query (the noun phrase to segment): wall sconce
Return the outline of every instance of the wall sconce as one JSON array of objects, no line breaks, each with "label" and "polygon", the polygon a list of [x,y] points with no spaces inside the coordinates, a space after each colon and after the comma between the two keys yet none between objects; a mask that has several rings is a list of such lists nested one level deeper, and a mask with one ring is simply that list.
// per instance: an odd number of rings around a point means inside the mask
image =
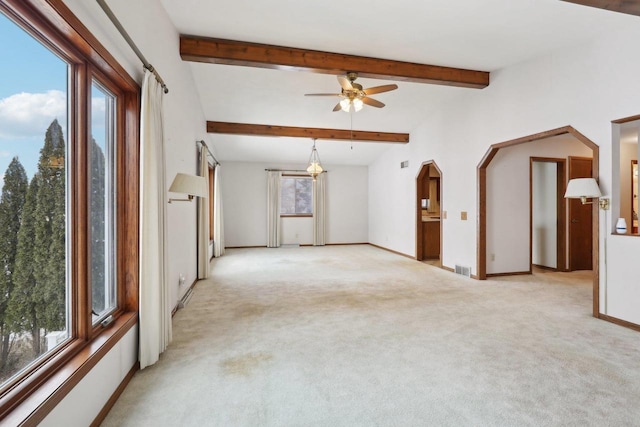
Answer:
[{"label": "wall sconce", "polygon": [[601,193],[598,184],[594,178],[578,178],[576,179],[571,179],[568,184],[564,197],[567,198],[580,199],[582,204],[593,204],[595,201],[587,202],[587,199],[599,199],[599,206],[601,210],[609,210],[609,198],[601,198]]},{"label": "wall sconce", "polygon": [[170,192],[187,194],[189,198],[183,199],[178,199],[170,198],[167,203],[171,203],[174,201],[192,201],[195,196],[204,198],[208,197],[208,183],[205,177],[198,176],[181,173],[177,173],[168,191]]}]

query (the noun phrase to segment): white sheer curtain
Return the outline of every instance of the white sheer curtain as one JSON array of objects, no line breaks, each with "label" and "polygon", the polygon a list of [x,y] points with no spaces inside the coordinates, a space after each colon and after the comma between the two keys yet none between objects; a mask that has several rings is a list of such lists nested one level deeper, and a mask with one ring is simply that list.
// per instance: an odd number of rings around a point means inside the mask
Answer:
[{"label": "white sheer curtain", "polygon": [[280,194],[281,172],[277,171],[267,171],[267,224],[268,230],[267,243],[267,247],[279,247],[281,238],[280,205]]},{"label": "white sheer curtain", "polygon": [[222,206],[222,198],[220,182],[220,166],[219,164],[215,166],[214,175],[214,226],[214,257],[220,257],[225,253],[224,234],[223,209]]},{"label": "white sheer curtain", "polygon": [[[210,235],[209,224],[209,198],[198,197],[198,222],[197,245],[198,249],[197,253],[198,279],[205,279],[209,277],[209,239]],[[199,172],[201,177],[204,177],[207,183],[207,194],[211,194],[209,187],[209,166],[206,146],[202,144],[200,147]]]},{"label": "white sheer curtain", "polygon": [[313,246],[325,246],[326,213],[325,215],[326,207],[326,179],[327,173],[321,173],[313,182]]},{"label": "white sheer curtain", "polygon": [[163,89],[151,72],[145,69],[141,98],[140,161],[140,275],[139,310],[139,356],[141,369],[153,364],[159,359],[159,355],[165,350],[172,338],[171,311],[166,269],[167,264],[166,241],[166,212],[167,208],[166,195],[165,158],[163,132],[163,110],[162,105]]}]

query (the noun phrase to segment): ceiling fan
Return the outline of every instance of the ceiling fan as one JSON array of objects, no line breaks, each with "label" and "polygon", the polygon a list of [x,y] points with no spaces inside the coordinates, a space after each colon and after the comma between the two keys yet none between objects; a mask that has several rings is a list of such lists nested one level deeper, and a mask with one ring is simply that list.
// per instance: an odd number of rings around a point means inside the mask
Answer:
[{"label": "ceiling fan", "polygon": [[371,95],[391,91],[398,88],[397,84],[392,84],[373,87],[365,89],[359,84],[354,82],[359,75],[355,72],[350,72],[345,76],[336,76],[341,86],[341,93],[337,94],[333,93],[321,93],[305,94],[305,96],[338,96],[343,98],[333,109],[334,112],[341,110],[346,112],[355,111],[360,111],[364,104],[374,107],[381,108],[386,104],[369,97]]}]

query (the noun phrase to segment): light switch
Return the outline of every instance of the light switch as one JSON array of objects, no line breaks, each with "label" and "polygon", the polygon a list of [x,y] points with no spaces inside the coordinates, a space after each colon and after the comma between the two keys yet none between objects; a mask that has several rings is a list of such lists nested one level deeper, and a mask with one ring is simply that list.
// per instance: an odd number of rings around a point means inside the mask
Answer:
[{"label": "light switch", "polygon": [[447,219],[447,211],[443,211],[442,216],[443,219]]},{"label": "light switch", "polygon": [[466,221],[467,219],[467,213],[466,211],[462,211],[461,214],[461,220],[462,220]]}]

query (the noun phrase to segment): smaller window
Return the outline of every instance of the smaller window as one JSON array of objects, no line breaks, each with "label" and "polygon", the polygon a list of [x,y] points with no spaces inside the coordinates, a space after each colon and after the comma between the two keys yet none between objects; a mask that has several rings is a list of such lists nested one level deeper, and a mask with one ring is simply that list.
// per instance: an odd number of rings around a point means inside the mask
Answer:
[{"label": "smaller window", "polygon": [[89,169],[90,181],[89,190],[90,210],[89,214],[90,226],[90,243],[92,307],[92,319],[94,325],[102,320],[115,310],[117,303],[117,298],[115,274],[116,269],[115,262],[115,177],[113,173],[115,161],[115,137],[117,124],[115,119],[116,103],[116,97],[95,80],[91,87],[91,133]]},{"label": "smaller window", "polygon": [[311,177],[293,176],[283,176],[281,179],[281,215],[286,216],[308,216],[312,215],[312,181]]}]

